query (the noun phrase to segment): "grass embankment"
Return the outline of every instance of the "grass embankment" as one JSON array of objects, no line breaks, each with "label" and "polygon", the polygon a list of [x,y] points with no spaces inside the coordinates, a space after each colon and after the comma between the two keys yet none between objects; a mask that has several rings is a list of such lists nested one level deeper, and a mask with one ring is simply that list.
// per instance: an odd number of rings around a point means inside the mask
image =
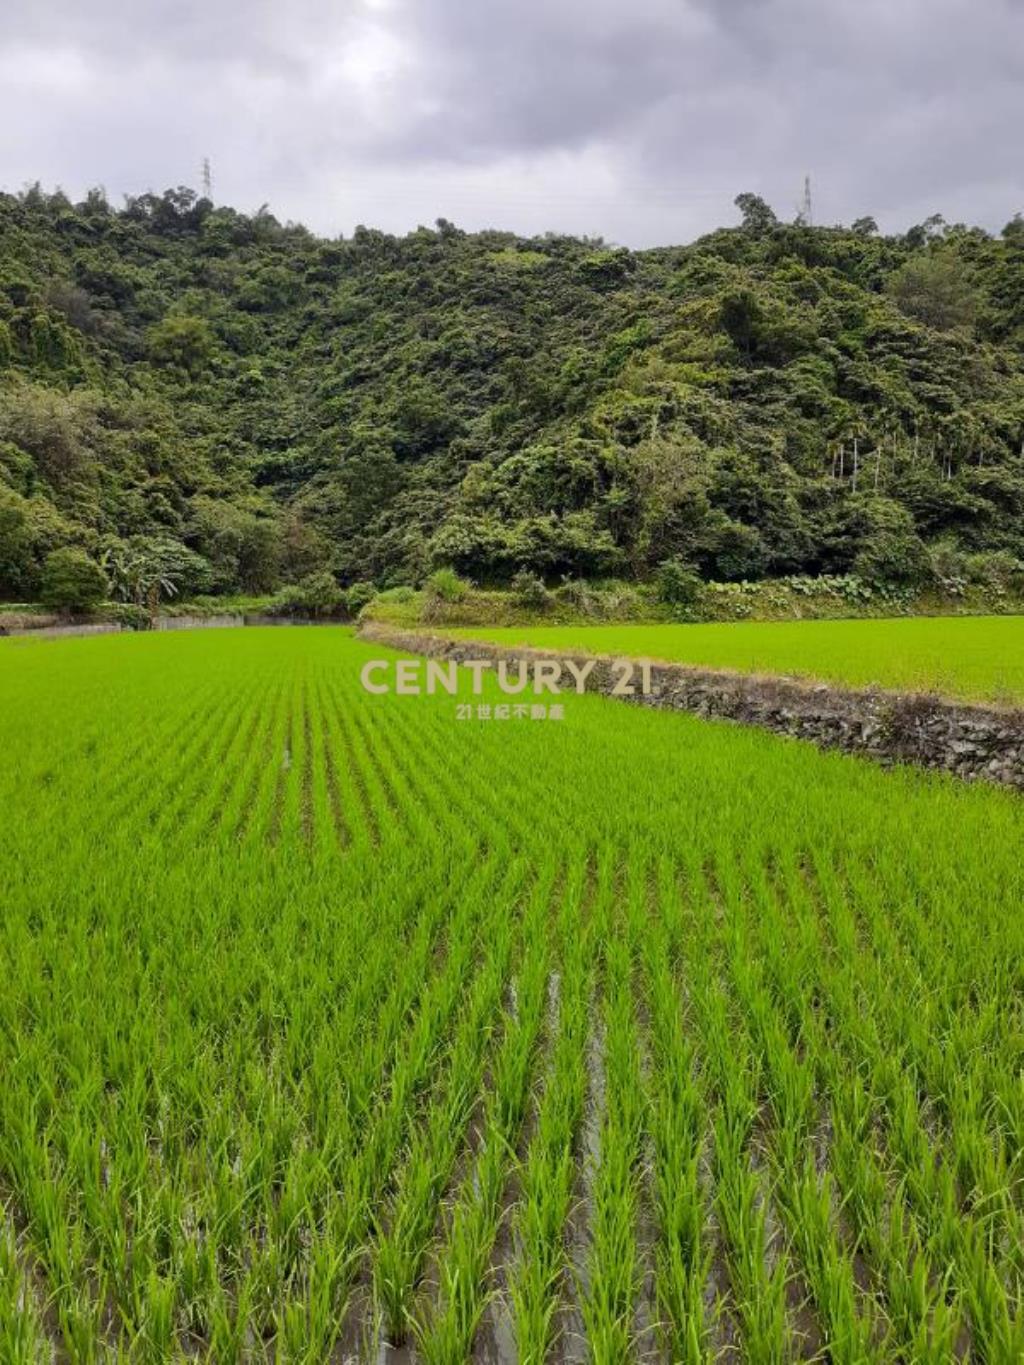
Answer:
[{"label": "grass embankment", "polygon": [[[448,571],[441,574],[448,589],[399,587],[383,590],[367,601],[362,589],[373,592],[372,585],[356,585],[347,592],[357,595],[353,602],[334,584],[332,604],[289,587],[275,595],[203,597],[161,602],[161,616],[209,618],[230,615],[262,615],[348,621],[361,613],[364,618],[399,627],[438,626],[499,626],[613,624],[652,624],[707,621],[843,619],[872,619],[880,617],[1024,613],[1024,599],[1010,582],[963,582],[954,593],[936,588],[918,592],[869,584],[853,576],[796,577],[752,582],[704,583],[686,605],[662,600],[655,584],[618,580],[570,580],[549,591],[535,579],[535,596],[507,590],[482,589]],[[0,630],[23,630],[61,623],[61,619],[39,604],[0,604]],[[112,621],[136,629],[149,628],[148,610],[120,603],[105,603],[77,623]]]},{"label": "grass embankment", "polygon": [[448,633],[501,643],[643,658],[765,674],[777,673],[859,687],[877,686],[900,691],[931,692],[958,698],[1014,704],[1024,703],[1024,617],[906,618],[869,620],[633,626],[533,626],[502,629],[453,629]]},{"label": "grass embankment", "polygon": [[481,589],[456,578],[457,591],[445,594],[408,588],[391,589],[377,595],[362,612],[363,618],[399,627],[438,626],[491,627],[617,624],[626,625],[708,622],[873,619],[901,617],[999,615],[1024,613],[1024,596],[1001,585],[964,584],[956,593],[933,589],[920,592],[874,587],[849,575],[733,583],[705,583],[693,600],[684,605],[662,601],[652,583],[571,581],[530,601],[511,591]]},{"label": "grass embankment", "polygon": [[[0,641],[0,805],[5,812],[0,930],[0,1359],[18,1363],[46,1359],[327,1361],[380,1329],[430,1363],[467,1360],[486,1305],[523,1360],[541,1361],[566,1323],[579,1322],[592,1360],[623,1361],[653,1346],[662,1359],[779,1361],[824,1354],[837,1363],[1022,1359],[1024,1112],[1020,1082],[1024,804],[1009,794],[874,766],[746,730],[568,696],[564,721],[456,719],[456,697],[367,696],[357,681],[361,664],[386,652],[338,632],[299,629],[114,636],[47,643]],[[502,701],[491,679],[476,706]]]}]

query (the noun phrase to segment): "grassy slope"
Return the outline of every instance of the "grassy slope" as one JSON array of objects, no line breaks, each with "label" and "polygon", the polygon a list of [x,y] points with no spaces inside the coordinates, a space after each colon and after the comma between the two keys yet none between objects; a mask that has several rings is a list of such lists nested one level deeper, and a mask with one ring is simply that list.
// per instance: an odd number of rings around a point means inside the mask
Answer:
[{"label": "grassy slope", "polygon": [[1024,702],[1024,617],[965,617],[786,622],[715,623],[690,625],[534,627],[450,632],[503,643],[577,649],[596,653],[642,657],[753,672],[781,673],[860,686],[876,685],[899,690],[927,691],[980,700]]}]

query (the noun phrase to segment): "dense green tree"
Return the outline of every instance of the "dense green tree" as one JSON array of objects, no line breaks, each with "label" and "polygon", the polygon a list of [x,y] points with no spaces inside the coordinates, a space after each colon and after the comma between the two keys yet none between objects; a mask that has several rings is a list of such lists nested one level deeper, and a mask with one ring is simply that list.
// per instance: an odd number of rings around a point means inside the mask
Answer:
[{"label": "dense green tree", "polygon": [[211,567],[214,589],[223,591],[237,587],[246,592],[271,592],[279,583],[281,550],[279,523],[271,517],[259,515],[248,508],[202,496],[194,501],[192,519],[186,536],[191,545]]},{"label": "dense green tree", "polygon": [[194,378],[204,371],[209,364],[214,348],[214,337],[208,323],[198,316],[168,316],[148,331],[148,346],[150,355],[157,364],[176,367]]},{"label": "dense green tree", "polygon": [[193,559],[179,591],[268,591],[328,571],[345,585],[420,583],[441,564],[488,583],[614,573],[650,577],[674,558],[719,578],[851,570],[897,579],[916,574],[930,545],[1024,557],[1024,229],[1016,219],[998,237],[933,218],[905,235],[883,236],[870,218],[846,228],[782,223],[758,195],[738,197],[742,223],[683,246],[636,253],[592,240],[463,232],[446,222],[399,237],[362,227],[348,240],[322,241],[263,210],[247,216],[179,188],[133,198],[118,212],[96,193],[76,205],[39,187],[0,202],[0,592],[18,597],[37,591],[44,558],[61,545],[131,557],[141,543],[172,542]]},{"label": "dense green tree", "polygon": [[103,399],[88,389],[79,388],[67,393],[37,384],[15,382],[4,390],[0,410],[0,440],[8,441],[31,456],[36,474],[59,492],[83,478],[89,479],[95,471],[93,456],[99,437],[98,411]]},{"label": "dense green tree", "polygon": [[872,498],[865,508],[865,517],[868,524],[867,532],[861,536],[861,546],[852,564],[853,571],[866,581],[881,584],[889,583],[908,586],[918,585],[926,579],[930,566],[925,546],[916,532],[913,519],[905,508],[888,499]]},{"label": "dense green tree", "polygon": [[778,221],[775,214],[763,198],[750,192],[745,192],[738,195],[734,201],[742,216],[742,226],[745,231],[755,234],[764,234],[776,226]]},{"label": "dense green tree", "polygon": [[90,611],[105,598],[108,588],[107,579],[99,565],[83,551],[68,546],[49,553],[43,564],[40,587],[40,597],[44,604],[55,610],[72,613],[85,613]]},{"label": "dense green tree", "polygon": [[125,540],[114,540],[104,548],[100,561],[109,582],[112,597],[123,602],[154,607],[163,599],[206,592],[211,586],[210,567],[206,560],[170,536],[136,536]]},{"label": "dense green tree", "polygon": [[297,583],[289,585],[279,592],[275,600],[275,610],[285,615],[316,618],[327,617],[339,611],[345,600],[345,596],[333,575],[325,570],[307,575]]},{"label": "dense green tree", "polygon": [[35,587],[34,543],[23,499],[10,489],[0,487],[0,596],[17,599],[29,595]]},{"label": "dense green tree", "polygon": [[942,250],[909,259],[891,278],[888,287],[899,308],[908,316],[938,330],[946,330],[957,327],[969,327],[974,321],[978,308],[978,300],[967,276],[964,263],[952,251]]}]

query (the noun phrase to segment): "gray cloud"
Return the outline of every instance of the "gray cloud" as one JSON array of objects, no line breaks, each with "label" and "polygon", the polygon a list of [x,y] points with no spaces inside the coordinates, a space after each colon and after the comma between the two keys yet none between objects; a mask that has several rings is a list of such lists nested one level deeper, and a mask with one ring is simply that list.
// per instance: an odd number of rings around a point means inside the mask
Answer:
[{"label": "gray cloud", "polygon": [[806,172],[812,174],[818,219],[837,222],[873,212],[885,226],[902,227],[934,211],[997,228],[1024,205],[1024,166],[1017,150],[1024,113],[1024,4],[1019,0],[559,0],[255,0],[93,0],[9,0],[0,12],[0,83],[9,113],[0,129],[0,182],[10,189],[37,178],[75,194],[102,183],[112,195],[197,181],[203,155],[212,157],[217,199],[251,208],[267,200],[277,213],[332,233],[365,221],[400,231],[443,215],[469,227],[585,231],[638,245],[681,240],[733,218],[732,196],[753,188],[791,216]]}]

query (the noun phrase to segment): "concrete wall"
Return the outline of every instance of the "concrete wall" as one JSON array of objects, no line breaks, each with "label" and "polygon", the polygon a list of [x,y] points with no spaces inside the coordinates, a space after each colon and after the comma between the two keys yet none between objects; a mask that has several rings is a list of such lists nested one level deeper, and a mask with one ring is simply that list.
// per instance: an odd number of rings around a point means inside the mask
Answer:
[{"label": "concrete wall", "polygon": [[[345,623],[307,618],[289,618],[266,615],[226,613],[212,616],[188,615],[175,616],[161,615],[157,617],[154,630],[167,631],[229,628],[252,626],[336,625]],[[55,638],[116,633],[132,629],[113,622],[75,623],[13,629],[5,629],[0,616],[0,635],[42,638]]]},{"label": "concrete wall", "polygon": [[238,614],[224,614],[213,616],[157,616],[155,630],[162,631],[189,630],[208,628],[241,627],[244,623],[244,618]]},{"label": "concrete wall", "polygon": [[59,625],[51,625],[29,628],[5,630],[0,625],[0,635],[13,638],[53,639],[67,637],[105,635],[121,632],[122,627],[119,623],[105,622]]}]

